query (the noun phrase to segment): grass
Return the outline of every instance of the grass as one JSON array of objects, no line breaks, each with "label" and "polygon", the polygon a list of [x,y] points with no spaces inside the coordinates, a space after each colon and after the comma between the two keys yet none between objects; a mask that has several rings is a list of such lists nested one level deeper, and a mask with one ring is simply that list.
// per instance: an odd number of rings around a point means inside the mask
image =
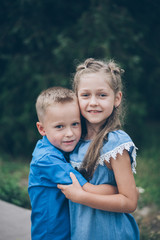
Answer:
[{"label": "grass", "polygon": [[159,210],[160,208],[160,187],[159,189],[160,183],[159,171],[160,169],[160,149],[159,144],[160,128],[160,124],[154,123],[150,124],[146,126],[143,136],[143,143],[140,148],[138,152],[137,163],[137,174],[135,175],[136,185],[144,189],[144,193],[141,195],[143,196],[139,201],[139,207],[144,207],[142,206],[146,205],[156,204]]},{"label": "grass", "polygon": [[137,220],[139,226],[140,232],[140,240],[155,240],[160,239],[160,233],[159,229],[160,223],[160,187],[159,189],[160,183],[159,171],[160,169],[160,149],[159,145],[160,127],[160,123],[151,123],[146,125],[145,130],[143,134],[143,142],[139,148],[137,160],[137,174],[135,175],[136,185],[144,190],[144,191],[140,196],[138,203],[138,210],[147,206],[150,210],[150,214],[142,217]]},{"label": "grass", "polygon": [[0,158],[0,199],[17,205],[26,208],[30,209],[30,204],[27,187],[28,183],[29,165],[29,163],[18,159],[16,161],[9,158],[5,156],[4,158]]},{"label": "grass", "polygon": [[160,200],[159,202],[160,196],[160,187],[159,189],[160,183],[159,171],[160,169],[160,150],[159,152],[159,156],[157,152],[149,150],[145,150],[137,159],[138,164],[137,167],[137,175],[135,175],[136,185],[141,188],[144,189],[144,193],[142,193],[143,198],[140,198],[139,203],[139,207],[144,207],[142,206],[156,204],[159,209],[160,209]]},{"label": "grass", "polygon": [[[136,185],[141,188],[144,192],[140,194],[139,200],[138,203],[138,208],[140,210],[146,208],[151,209],[149,214],[145,216],[142,216],[136,220],[139,226],[140,232],[140,240],[155,240],[160,239],[160,233],[159,229],[160,223],[160,187],[159,189],[160,183],[159,171],[160,167],[160,151],[157,147],[156,151],[154,148],[149,148],[151,149],[146,149],[142,151],[137,159],[137,174],[135,175]],[[138,214],[138,209],[137,211]]]}]

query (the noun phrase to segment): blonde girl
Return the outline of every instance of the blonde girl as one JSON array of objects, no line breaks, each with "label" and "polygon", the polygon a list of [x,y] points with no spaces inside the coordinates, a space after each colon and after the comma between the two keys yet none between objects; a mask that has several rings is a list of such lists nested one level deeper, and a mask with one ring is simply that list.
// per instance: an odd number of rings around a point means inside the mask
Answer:
[{"label": "blonde girl", "polygon": [[78,66],[74,79],[74,89],[78,97],[82,117],[83,127],[83,133],[81,141],[71,155],[70,159],[72,166],[77,167],[79,171],[85,173],[92,184],[98,185],[101,184],[110,184],[118,187],[118,193],[113,195],[102,195],[85,192],[81,187],[73,174],[71,176],[73,183],[68,186],[60,185],[58,186],[70,201],[71,231],[71,240],[106,240],[139,240],[139,232],[138,227],[132,215],[128,214],[135,210],[137,205],[137,192],[133,172],[135,172],[136,162],[136,148],[128,134],[121,130],[121,120],[123,115],[122,86],[121,76],[124,71],[113,61],[106,62],[95,60],[91,58]]}]

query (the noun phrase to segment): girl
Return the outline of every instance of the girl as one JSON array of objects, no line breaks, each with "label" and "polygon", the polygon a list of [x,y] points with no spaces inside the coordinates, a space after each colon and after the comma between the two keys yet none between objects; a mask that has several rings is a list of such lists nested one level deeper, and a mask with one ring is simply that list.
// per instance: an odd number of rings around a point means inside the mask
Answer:
[{"label": "girl", "polygon": [[70,201],[71,231],[71,240],[106,240],[139,240],[139,231],[136,223],[133,217],[129,213],[136,209],[138,196],[134,179],[132,172],[135,172],[136,160],[136,147],[130,138],[125,132],[121,130],[122,102],[122,89],[121,74],[124,72],[113,61],[105,62],[92,59],[88,59],[77,67],[77,71],[74,77],[74,88],[78,98],[82,116],[82,120],[85,124],[82,139],[70,157],[72,166],[77,167],[79,171],[85,173],[92,184],[98,185],[101,184],[110,184],[118,187],[118,194],[112,195],[99,195],[92,193],[85,192],[81,187],[73,174],[71,176],[73,184],[68,186],[60,185],[58,186]]}]

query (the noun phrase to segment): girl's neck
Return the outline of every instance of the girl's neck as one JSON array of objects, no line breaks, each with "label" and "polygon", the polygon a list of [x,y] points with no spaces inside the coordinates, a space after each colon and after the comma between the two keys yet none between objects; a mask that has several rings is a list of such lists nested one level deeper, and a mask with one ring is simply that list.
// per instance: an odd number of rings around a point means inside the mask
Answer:
[{"label": "girl's neck", "polygon": [[86,123],[87,135],[86,133],[85,140],[92,140],[96,135],[97,137],[98,131],[99,133],[100,126],[94,125],[95,124]]}]

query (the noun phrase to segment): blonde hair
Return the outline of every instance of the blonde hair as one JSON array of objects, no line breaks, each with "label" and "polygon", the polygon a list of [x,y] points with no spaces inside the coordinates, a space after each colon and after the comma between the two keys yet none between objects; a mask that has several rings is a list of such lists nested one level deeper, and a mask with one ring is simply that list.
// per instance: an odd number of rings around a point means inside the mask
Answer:
[{"label": "blonde hair", "polygon": [[48,88],[48,89],[41,92],[36,101],[36,110],[39,121],[43,121],[44,115],[45,117],[46,110],[48,107],[53,105],[56,103],[62,103],[71,102],[77,99],[76,94],[71,90],[66,88],[60,87],[51,87],[53,88]]},{"label": "blonde hair", "polygon": [[[124,116],[122,106],[122,101],[121,103],[118,107],[114,108],[112,114],[107,118],[105,123],[101,128],[97,135],[93,140],[90,145],[88,150],[82,163],[81,168],[82,171],[86,170],[89,177],[90,178],[91,178],[97,165],[100,154],[100,151],[103,146],[104,141],[106,141],[108,133],[112,131],[117,130],[121,128],[122,116]],[[74,76],[73,85],[74,90],[77,96],[78,94],[78,89],[81,77],[86,74],[102,72],[106,74],[106,80],[114,92],[115,94],[122,90],[123,86],[122,85],[121,76],[124,71],[124,70],[119,67],[115,62],[111,60],[107,62],[103,61],[96,60],[92,58],[88,58],[84,63],[78,65]],[[83,135],[84,137],[86,133],[85,120],[85,118],[84,120],[82,116]]]}]

